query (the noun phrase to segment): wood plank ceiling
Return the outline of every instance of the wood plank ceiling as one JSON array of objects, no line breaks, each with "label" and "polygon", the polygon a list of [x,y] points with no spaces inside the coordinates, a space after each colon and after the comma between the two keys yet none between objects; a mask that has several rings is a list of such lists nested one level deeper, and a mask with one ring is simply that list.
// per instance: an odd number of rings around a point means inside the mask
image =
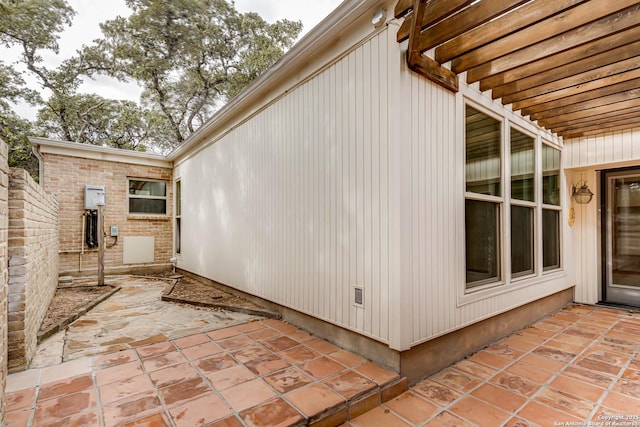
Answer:
[{"label": "wood plank ceiling", "polygon": [[415,71],[453,91],[458,91],[458,75],[464,72],[468,84],[478,82],[482,91],[490,90],[494,99],[500,99],[544,127],[567,139],[640,126],[640,0],[399,0],[395,9],[395,18],[406,18],[396,36],[399,43],[409,38],[408,65]]}]

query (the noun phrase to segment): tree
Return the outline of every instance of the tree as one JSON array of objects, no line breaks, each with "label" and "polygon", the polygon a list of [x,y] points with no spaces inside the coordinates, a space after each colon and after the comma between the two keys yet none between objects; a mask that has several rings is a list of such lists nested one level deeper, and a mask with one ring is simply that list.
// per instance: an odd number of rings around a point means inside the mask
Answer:
[{"label": "tree", "polygon": [[[301,30],[301,23],[284,20],[270,25],[255,13],[241,14],[226,0],[126,0],[133,13],[127,18],[120,17],[102,24],[103,37],[56,67],[47,66],[43,58],[44,51],[59,53],[59,35],[72,21],[75,11],[63,0],[0,0],[0,43],[8,48],[18,48],[22,54],[19,64],[37,83],[39,91],[28,88],[19,72],[10,65],[0,62],[0,136],[10,145],[10,165],[28,167],[32,174],[37,173],[37,161],[33,156],[27,136],[32,135],[129,149],[165,152],[179,145],[223,103],[233,96],[270,66],[291,46]],[[138,83],[143,89],[140,103],[107,99],[94,94],[80,93],[82,80],[98,75],[106,75]],[[38,109],[37,121],[32,122],[18,117],[11,109],[16,102],[27,102]]]},{"label": "tree", "polygon": [[[0,134],[9,146],[9,165],[27,168],[33,176],[37,175],[37,160],[32,154],[28,136],[36,135],[72,141],[140,150],[145,150],[151,139],[156,137],[162,127],[157,115],[143,110],[135,103],[105,99],[96,95],[78,93],[79,85],[88,74],[78,57],[69,58],[56,68],[45,67],[41,52],[48,51],[59,53],[58,39],[60,33],[70,24],[75,12],[64,0],[22,0],[3,3],[0,9],[0,41],[6,47],[17,47],[21,52],[21,65],[37,82],[41,90],[37,91],[27,88],[24,79],[13,67],[3,64],[0,73]],[[19,117],[12,110],[12,105],[20,101],[25,101],[39,109],[37,122],[32,123]]]},{"label": "tree", "polygon": [[172,132],[165,141],[172,141],[174,147],[180,144],[224,102],[235,95],[252,80],[274,63],[294,42],[302,28],[301,23],[283,20],[270,25],[255,13],[241,14],[226,0],[127,0],[127,4],[134,12],[127,18],[120,17],[102,24],[103,38],[95,41],[93,46],[84,49],[81,56],[87,70],[97,73],[105,73],[125,81],[135,81],[145,89],[142,95],[144,105],[164,118],[165,126]]}]

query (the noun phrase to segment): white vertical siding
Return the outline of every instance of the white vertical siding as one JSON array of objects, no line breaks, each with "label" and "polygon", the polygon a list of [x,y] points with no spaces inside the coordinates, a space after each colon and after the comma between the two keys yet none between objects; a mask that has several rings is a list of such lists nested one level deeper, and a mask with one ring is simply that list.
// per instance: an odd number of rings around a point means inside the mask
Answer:
[{"label": "white vertical siding", "polygon": [[601,223],[599,205],[602,193],[597,172],[601,170],[640,165],[640,128],[569,140],[565,142],[565,152],[564,165],[567,170],[567,183],[568,189],[582,181],[586,181],[590,189],[594,194],[594,200],[586,205],[573,204],[576,219],[574,227],[570,231],[573,245],[576,281],[576,302],[595,303],[601,300],[602,273]]},{"label": "white vertical siding", "polygon": [[564,166],[568,169],[573,168],[602,167],[617,167],[640,162],[640,128],[636,128],[630,130],[620,131],[613,133],[608,133],[601,136],[593,136],[568,140],[565,143],[565,151]]},{"label": "white vertical siding", "polygon": [[[179,267],[386,342],[389,338],[388,168],[387,65],[390,34],[385,31],[374,37],[261,111],[210,146],[179,164],[175,172],[182,180],[183,195],[182,236],[183,241]],[[356,285],[364,288],[364,305],[360,307],[353,305],[353,289]]]},{"label": "white vertical siding", "polygon": [[[570,230],[571,242],[572,246],[569,250],[571,254],[576,283],[575,294],[575,301],[583,303],[594,304],[601,300],[601,255],[599,207],[598,200],[600,195],[596,194],[591,203],[584,205],[572,203],[575,214],[575,224]],[[571,186],[583,181],[587,181],[591,190],[595,193],[599,193],[596,170],[573,172],[567,172],[567,184],[570,192]]]},{"label": "white vertical siding", "polygon": [[[181,162],[175,170],[183,185],[183,240],[180,267],[390,344],[392,348],[400,350],[566,288],[570,279],[565,273],[546,276],[528,284],[464,300],[464,188],[463,95],[519,121],[520,126],[534,133],[535,128],[488,98],[468,88],[455,95],[407,70],[401,46],[395,41],[396,27],[391,26],[287,93],[195,155]],[[364,306],[353,304],[353,286],[364,287]]]},{"label": "white vertical siding", "polygon": [[[409,180],[406,187],[411,195],[402,208],[408,212],[404,219],[410,224],[410,245],[401,249],[411,273],[409,277],[410,319],[407,326],[411,331],[410,342],[414,345],[567,288],[573,284],[569,270],[528,280],[524,285],[509,283],[478,294],[471,298],[464,297],[464,175],[469,174],[470,179],[489,178],[487,170],[501,168],[481,163],[466,166],[464,158],[464,97],[481,104],[532,132],[536,131],[535,127],[488,97],[469,87],[463,87],[461,93],[455,95],[410,72],[403,86],[406,114],[410,114],[410,124],[403,136],[410,140],[409,161],[401,167],[409,168]],[[522,158],[520,163],[531,168],[532,159]],[[553,140],[551,136],[543,133],[546,139]]]}]

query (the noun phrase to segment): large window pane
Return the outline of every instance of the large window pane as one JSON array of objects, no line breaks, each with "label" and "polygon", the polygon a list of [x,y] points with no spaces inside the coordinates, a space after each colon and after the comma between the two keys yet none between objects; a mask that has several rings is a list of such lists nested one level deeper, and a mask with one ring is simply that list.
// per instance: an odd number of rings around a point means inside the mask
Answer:
[{"label": "large window pane", "polygon": [[512,276],[516,277],[533,273],[534,271],[534,240],[533,236],[534,224],[534,208],[511,205],[511,266]]},{"label": "large window pane", "polygon": [[534,138],[519,131],[512,128],[510,132],[511,164],[511,198],[526,201],[535,201],[535,188],[534,181],[535,165]]},{"label": "large window pane", "polygon": [[543,209],[542,214],[543,266],[544,270],[548,270],[558,268],[560,267],[560,211],[545,209]]},{"label": "large window pane", "polygon": [[466,266],[466,280],[468,288],[500,280],[500,241],[499,204],[491,202],[472,200],[465,200],[465,207]]},{"label": "large window pane", "polygon": [[542,148],[543,186],[543,203],[553,205],[560,205],[560,190],[559,186],[560,168],[560,151],[543,143]]},{"label": "large window pane", "polygon": [[465,149],[466,161],[466,191],[482,194],[497,196],[501,196],[501,122],[466,105]]},{"label": "large window pane", "polygon": [[136,214],[166,214],[166,200],[162,199],[140,198],[129,198],[129,213]]},{"label": "large window pane", "polygon": [[166,182],[133,180],[129,180],[129,194],[133,195],[152,196],[166,196]]}]

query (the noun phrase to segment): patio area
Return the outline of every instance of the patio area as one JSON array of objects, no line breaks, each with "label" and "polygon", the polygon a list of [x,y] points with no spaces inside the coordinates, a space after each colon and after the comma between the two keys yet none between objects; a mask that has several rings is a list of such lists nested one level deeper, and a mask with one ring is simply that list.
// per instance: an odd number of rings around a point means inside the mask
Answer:
[{"label": "patio area", "polygon": [[640,312],[582,305],[573,305],[445,369],[412,387],[409,391],[348,423],[352,426],[537,426],[640,426]]},{"label": "patio area", "polygon": [[104,355],[82,358],[56,366],[34,369],[8,376],[6,426],[76,425],[89,426],[286,426],[309,425],[388,426],[491,426],[640,425],[640,312],[580,305],[572,305],[410,387],[397,374],[281,321],[262,320]]},{"label": "patio area", "polygon": [[8,376],[6,426],[189,426],[295,426],[317,422],[321,425],[338,425],[367,411],[407,390],[407,383],[396,373],[278,320],[268,319],[99,356],[80,358],[60,365],[30,370]]}]

